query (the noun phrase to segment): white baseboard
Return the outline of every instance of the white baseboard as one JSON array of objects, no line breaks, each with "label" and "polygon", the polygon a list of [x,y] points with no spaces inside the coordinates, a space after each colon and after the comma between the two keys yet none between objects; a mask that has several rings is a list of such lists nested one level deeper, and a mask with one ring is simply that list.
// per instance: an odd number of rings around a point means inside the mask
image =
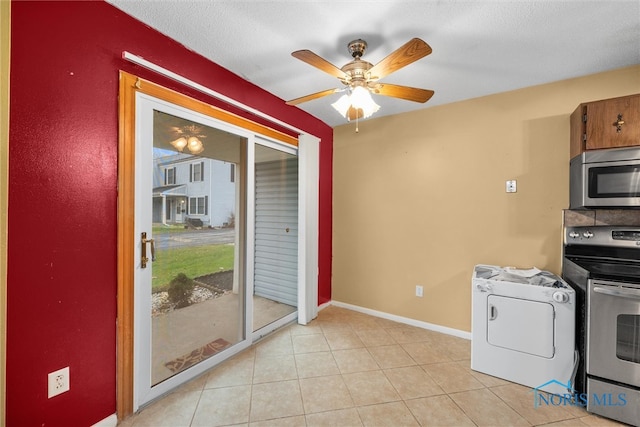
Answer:
[{"label": "white baseboard", "polygon": [[322,304],[318,306],[318,312],[330,306],[331,306],[332,302],[330,301],[327,302]]},{"label": "white baseboard", "polygon": [[433,331],[471,340],[471,333],[469,332],[430,323],[409,318],[391,314],[342,302],[332,300],[329,304],[342,308],[348,309],[370,315],[405,324]]},{"label": "white baseboard", "polygon": [[114,413],[108,417],[100,421],[92,426],[93,427],[116,427],[118,422],[117,414]]}]

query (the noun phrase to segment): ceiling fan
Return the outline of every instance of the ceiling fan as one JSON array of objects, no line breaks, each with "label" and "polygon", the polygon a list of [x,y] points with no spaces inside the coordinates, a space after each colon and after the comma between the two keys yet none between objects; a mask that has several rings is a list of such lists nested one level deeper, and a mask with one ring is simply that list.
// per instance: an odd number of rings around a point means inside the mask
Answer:
[{"label": "ceiling fan", "polygon": [[347,94],[332,105],[344,116],[349,120],[368,117],[380,108],[371,98],[370,93],[423,103],[429,100],[433,95],[435,91],[378,82],[384,77],[430,54],[432,50],[428,44],[419,38],[414,38],[393,52],[375,65],[361,59],[367,47],[367,43],[361,39],[354,40],[348,43],[348,50],[354,59],[346,64],[341,69],[309,50],[300,50],[292,52],[292,56],[317,68],[339,79],[344,86],[340,88],[329,89],[287,101],[287,105],[295,105],[346,90]]}]

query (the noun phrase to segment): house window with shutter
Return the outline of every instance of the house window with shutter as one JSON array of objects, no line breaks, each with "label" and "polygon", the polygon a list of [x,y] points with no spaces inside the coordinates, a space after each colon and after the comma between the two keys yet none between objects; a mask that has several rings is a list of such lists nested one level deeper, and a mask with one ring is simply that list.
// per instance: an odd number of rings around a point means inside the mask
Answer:
[{"label": "house window with shutter", "polygon": [[200,163],[195,163],[190,165],[190,182],[197,182],[204,181],[204,162],[198,162]]},{"label": "house window with shutter", "polygon": [[189,197],[189,215],[207,215],[207,202],[208,196],[203,196],[199,197]]},{"label": "house window with shutter", "polygon": [[175,175],[176,177],[176,170],[175,166],[170,168],[166,168],[165,170],[164,183],[166,185],[174,185],[176,182]]}]

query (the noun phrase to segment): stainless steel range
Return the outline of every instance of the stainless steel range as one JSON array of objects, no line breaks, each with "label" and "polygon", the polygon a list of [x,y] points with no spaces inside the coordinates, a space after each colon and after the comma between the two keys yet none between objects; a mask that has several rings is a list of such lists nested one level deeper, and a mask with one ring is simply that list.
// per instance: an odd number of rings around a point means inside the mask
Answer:
[{"label": "stainless steel range", "polygon": [[581,355],[575,380],[575,390],[583,395],[588,411],[634,425],[640,424],[640,227],[614,227],[597,226],[593,227],[566,227],[565,234],[563,277],[576,291],[578,304],[576,324],[578,350]]}]

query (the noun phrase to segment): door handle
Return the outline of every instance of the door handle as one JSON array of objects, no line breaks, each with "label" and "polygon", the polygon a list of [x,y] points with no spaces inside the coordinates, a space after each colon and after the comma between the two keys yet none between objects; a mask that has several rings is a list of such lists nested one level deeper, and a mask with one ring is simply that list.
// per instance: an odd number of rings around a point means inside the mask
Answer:
[{"label": "door handle", "polygon": [[498,314],[497,309],[495,306],[491,305],[489,305],[489,321],[494,320],[496,319]]},{"label": "door handle", "polygon": [[147,256],[147,243],[151,243],[151,262],[155,261],[155,246],[154,239],[147,239],[147,233],[142,231],[141,236],[141,268],[146,268],[148,261],[149,263],[149,259]]},{"label": "door handle", "polygon": [[594,292],[606,295],[618,297],[629,298],[640,299],[640,293],[636,291],[630,290],[622,290],[605,288],[596,286],[593,289]]}]

